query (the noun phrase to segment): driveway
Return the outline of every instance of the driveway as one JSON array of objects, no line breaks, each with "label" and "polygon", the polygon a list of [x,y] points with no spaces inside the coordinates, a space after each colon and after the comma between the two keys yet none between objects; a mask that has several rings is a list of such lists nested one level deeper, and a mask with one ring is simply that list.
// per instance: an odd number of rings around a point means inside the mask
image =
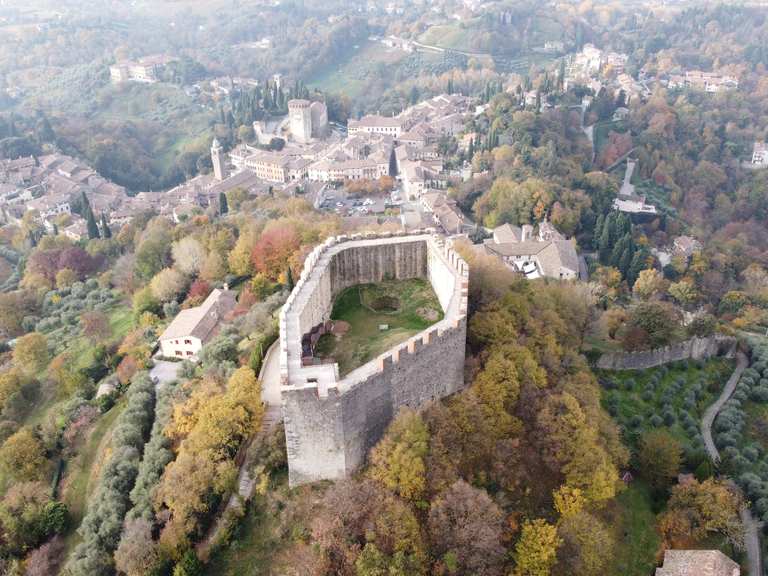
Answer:
[{"label": "driveway", "polygon": [[155,383],[158,389],[162,388],[164,385],[177,379],[179,371],[181,367],[181,362],[171,362],[154,359],[154,366],[150,371],[150,376]]}]

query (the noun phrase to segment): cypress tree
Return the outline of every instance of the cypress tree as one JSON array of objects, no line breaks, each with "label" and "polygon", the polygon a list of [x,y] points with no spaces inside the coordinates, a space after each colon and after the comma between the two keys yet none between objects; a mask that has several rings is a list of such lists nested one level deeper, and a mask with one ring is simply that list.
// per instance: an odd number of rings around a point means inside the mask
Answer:
[{"label": "cypress tree", "polygon": [[219,215],[223,215],[228,213],[228,203],[226,195],[223,192],[219,194]]},{"label": "cypress tree", "polygon": [[605,215],[601,214],[597,217],[594,229],[593,240],[593,249],[599,250],[600,238],[604,224],[605,220]]},{"label": "cypress tree", "polygon": [[638,277],[640,272],[646,268],[648,256],[648,251],[644,248],[635,251],[631,261],[627,275],[628,285],[633,286]]},{"label": "cypress tree", "polygon": [[93,213],[89,206],[86,216],[87,230],[89,239],[95,239],[100,238],[99,228]]},{"label": "cypress tree", "polygon": [[108,239],[112,237],[111,230],[107,221],[104,212],[101,215],[101,230],[103,238]]},{"label": "cypress tree", "polygon": [[290,269],[290,265],[287,269],[286,278],[286,283],[289,290],[290,291],[292,291],[294,287],[294,281],[291,268]]},{"label": "cypress tree", "polygon": [[608,264],[611,253],[612,238],[611,237],[611,228],[609,220],[607,218],[605,224],[603,225],[598,245],[599,257],[600,262],[604,264]]},{"label": "cypress tree", "polygon": [[81,191],[81,215],[86,221],[88,235],[89,239],[95,239],[100,237],[98,225],[87,197],[85,191]]}]

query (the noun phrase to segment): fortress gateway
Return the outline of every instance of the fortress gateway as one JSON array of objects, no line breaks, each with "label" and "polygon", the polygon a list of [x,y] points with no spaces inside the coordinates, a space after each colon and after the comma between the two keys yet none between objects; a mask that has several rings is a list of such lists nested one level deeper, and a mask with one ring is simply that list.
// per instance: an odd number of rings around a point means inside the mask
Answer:
[{"label": "fortress gateway", "polygon": [[[280,369],[282,408],[285,426],[290,486],[325,479],[341,479],[355,471],[364,461],[368,450],[380,439],[400,407],[418,408],[427,403],[457,392],[463,387],[468,283],[468,266],[441,238],[426,230],[412,235],[355,235],[330,238],[308,255],[301,277],[280,313]],[[313,358],[304,356],[302,341],[329,322],[335,297],[343,290],[351,286],[391,279],[405,280],[422,277],[430,282],[444,312],[442,320],[340,378],[338,364],[316,364]]]}]

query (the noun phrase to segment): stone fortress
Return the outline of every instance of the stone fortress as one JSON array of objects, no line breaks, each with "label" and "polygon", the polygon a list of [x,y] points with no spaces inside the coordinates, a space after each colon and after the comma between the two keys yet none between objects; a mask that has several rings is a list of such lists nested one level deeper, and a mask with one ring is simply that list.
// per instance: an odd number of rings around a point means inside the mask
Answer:
[{"label": "stone fortress", "polygon": [[[290,485],[294,486],[319,480],[345,478],[363,464],[368,451],[381,437],[399,409],[406,406],[416,408],[456,392],[463,387],[469,266],[441,237],[428,228],[410,234],[356,235],[329,238],[308,256],[301,276],[280,314],[280,373],[282,409],[285,427]],[[347,287],[390,279],[403,280],[422,277],[430,282],[444,312],[442,320],[340,378],[338,364],[317,364],[315,358],[304,355],[302,343],[306,336],[329,322],[336,296]]]}]

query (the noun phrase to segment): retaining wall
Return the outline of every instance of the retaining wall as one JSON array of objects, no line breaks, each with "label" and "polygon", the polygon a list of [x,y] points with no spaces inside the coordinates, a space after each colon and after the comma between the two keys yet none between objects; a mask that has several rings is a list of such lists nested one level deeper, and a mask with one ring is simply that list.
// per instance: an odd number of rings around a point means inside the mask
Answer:
[{"label": "retaining wall", "polygon": [[672,345],[652,350],[628,353],[607,353],[602,355],[596,364],[599,369],[619,370],[641,370],[659,366],[671,362],[690,359],[700,360],[716,356],[734,357],[738,341],[732,337],[715,335],[704,338],[694,338]]},{"label": "retaining wall", "polygon": [[[390,421],[401,407],[417,408],[463,388],[468,280],[468,265],[437,235],[420,233],[412,236],[399,235],[338,237],[328,241],[308,256],[304,272],[281,314],[281,392],[291,486],[323,479],[337,479],[346,477],[364,463],[368,451],[381,437]],[[443,320],[339,379],[337,365],[303,366],[295,361],[295,355],[300,352],[300,336],[314,326],[329,319],[334,299],[343,289],[357,284],[375,282],[388,278],[406,279],[416,277],[427,278],[431,283],[445,312]]]}]

